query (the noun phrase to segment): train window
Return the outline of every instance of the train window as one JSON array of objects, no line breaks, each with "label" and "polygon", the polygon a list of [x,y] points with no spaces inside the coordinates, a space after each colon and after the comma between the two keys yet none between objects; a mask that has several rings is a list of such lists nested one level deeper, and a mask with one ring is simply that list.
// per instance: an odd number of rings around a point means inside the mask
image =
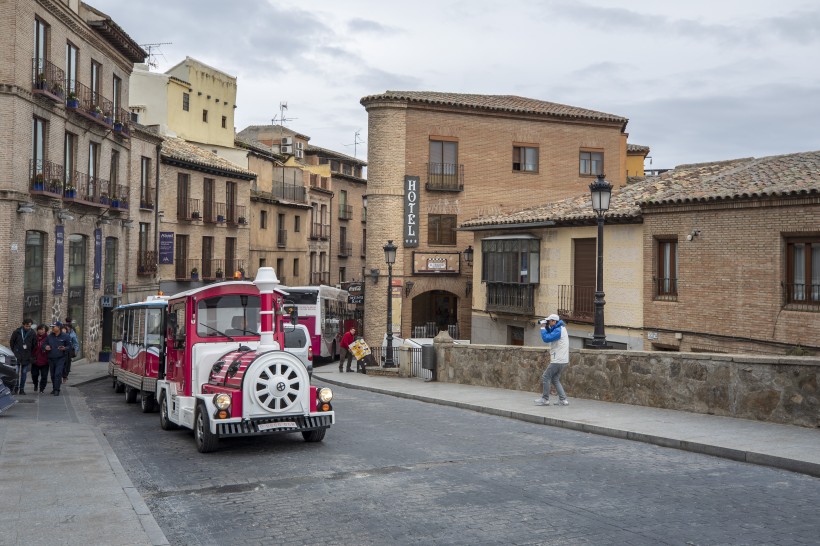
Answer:
[{"label": "train window", "polygon": [[136,342],[140,345],[144,345],[146,342],[146,317],[147,309],[139,309],[137,312],[137,317]]},{"label": "train window", "polygon": [[180,349],[185,347],[185,334],[186,330],[185,311],[185,302],[174,304],[170,309],[168,325],[169,330],[167,334],[169,338],[173,339],[175,348]]},{"label": "train window", "polygon": [[161,345],[162,335],[162,314],[163,310],[159,308],[152,308],[147,310],[146,323],[146,345],[150,347],[157,347]]},{"label": "train window", "polygon": [[212,297],[198,302],[197,317],[197,335],[201,337],[215,337],[251,335],[256,335],[259,330],[260,297],[255,295],[235,295],[229,295]]}]

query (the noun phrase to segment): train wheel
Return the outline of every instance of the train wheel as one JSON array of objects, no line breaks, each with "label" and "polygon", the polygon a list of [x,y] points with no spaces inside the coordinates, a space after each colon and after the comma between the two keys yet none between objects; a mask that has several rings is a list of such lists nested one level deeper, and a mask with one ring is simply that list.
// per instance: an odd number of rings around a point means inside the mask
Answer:
[{"label": "train wheel", "polygon": [[318,442],[322,441],[325,435],[327,429],[325,428],[315,430],[302,432],[303,437],[306,442]]},{"label": "train wheel", "polygon": [[200,453],[206,453],[214,451],[217,447],[218,443],[218,437],[210,431],[210,427],[209,418],[205,409],[202,405],[198,406],[195,418],[194,436],[197,448]]},{"label": "train wheel", "polygon": [[122,383],[117,380],[115,380],[115,393],[122,394],[125,390],[126,386]]},{"label": "train wheel", "polygon": [[146,391],[141,391],[140,395],[141,405],[141,409],[143,413],[149,413],[153,412],[155,404],[154,403],[154,396]]},{"label": "train wheel", "polygon": [[127,403],[132,403],[136,402],[137,396],[139,392],[138,390],[128,386],[125,386],[125,399]]},{"label": "train wheel", "polygon": [[169,414],[168,407],[167,396],[165,392],[163,392],[160,399],[160,425],[163,430],[173,430],[179,427],[169,419]]}]

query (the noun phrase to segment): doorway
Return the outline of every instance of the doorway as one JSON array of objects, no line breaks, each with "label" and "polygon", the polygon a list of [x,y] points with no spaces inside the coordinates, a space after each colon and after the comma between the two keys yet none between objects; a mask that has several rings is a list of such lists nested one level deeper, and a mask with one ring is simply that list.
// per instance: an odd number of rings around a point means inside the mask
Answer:
[{"label": "doorway", "polygon": [[413,337],[434,337],[442,330],[446,331],[455,339],[459,339],[458,324],[458,306],[459,298],[453,293],[441,290],[433,290],[419,295],[413,298],[412,305],[411,333]]}]

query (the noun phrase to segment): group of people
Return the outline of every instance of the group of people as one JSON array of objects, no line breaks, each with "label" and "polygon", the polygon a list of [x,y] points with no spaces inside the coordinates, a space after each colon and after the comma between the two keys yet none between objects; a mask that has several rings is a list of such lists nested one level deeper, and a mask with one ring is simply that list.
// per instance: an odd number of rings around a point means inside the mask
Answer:
[{"label": "group of people", "polygon": [[68,316],[64,322],[56,322],[50,325],[50,333],[44,324],[36,326],[36,330],[32,328],[32,320],[27,318],[23,321],[21,326],[13,331],[10,340],[10,346],[17,360],[17,380],[13,390],[14,394],[27,395],[25,391],[29,370],[34,393],[44,393],[50,377],[52,385],[51,395],[59,396],[62,384],[67,384],[71,368],[71,361],[80,351],[79,340],[72,324],[72,319]]}]

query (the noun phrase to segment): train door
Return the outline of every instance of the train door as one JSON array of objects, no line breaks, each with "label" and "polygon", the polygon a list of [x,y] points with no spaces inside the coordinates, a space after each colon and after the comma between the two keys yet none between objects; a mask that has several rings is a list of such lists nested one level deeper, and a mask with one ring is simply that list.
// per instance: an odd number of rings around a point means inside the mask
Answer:
[{"label": "train door", "polygon": [[181,394],[184,383],[184,363],[187,344],[186,328],[187,326],[186,301],[183,300],[169,305],[166,327],[164,370],[160,369],[160,377],[164,376],[167,381],[175,384],[175,392]]}]

